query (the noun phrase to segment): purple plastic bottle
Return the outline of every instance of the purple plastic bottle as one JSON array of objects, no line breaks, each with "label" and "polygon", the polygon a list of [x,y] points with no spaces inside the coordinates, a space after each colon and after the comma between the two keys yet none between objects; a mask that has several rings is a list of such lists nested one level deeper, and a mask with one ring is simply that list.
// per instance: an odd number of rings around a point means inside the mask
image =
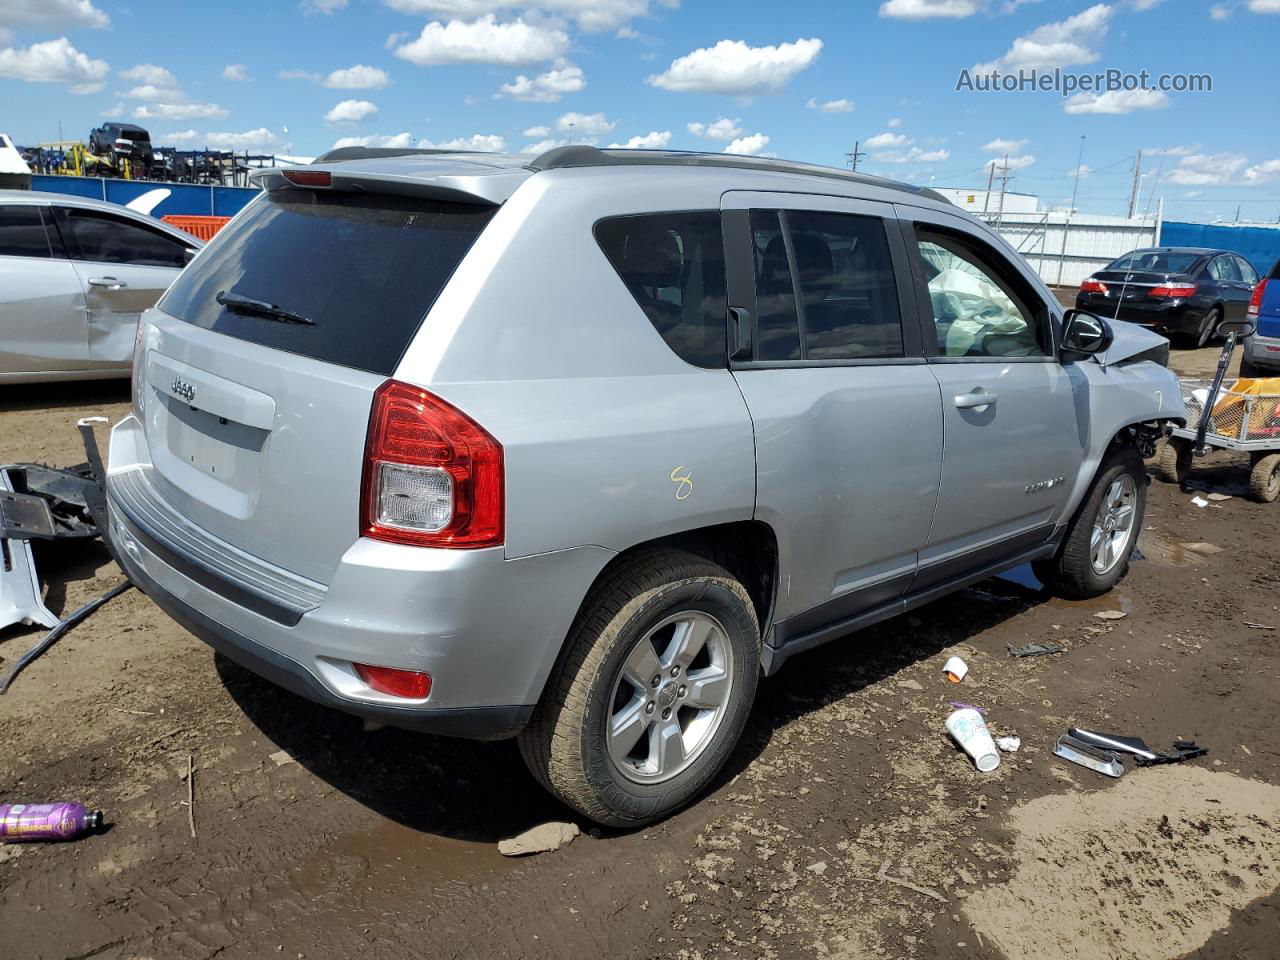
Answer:
[{"label": "purple plastic bottle", "polygon": [[25,804],[21,803],[0,804],[0,842],[22,842],[73,839],[86,832],[100,827],[103,819],[102,811],[91,811],[82,804],[73,802],[56,803]]}]

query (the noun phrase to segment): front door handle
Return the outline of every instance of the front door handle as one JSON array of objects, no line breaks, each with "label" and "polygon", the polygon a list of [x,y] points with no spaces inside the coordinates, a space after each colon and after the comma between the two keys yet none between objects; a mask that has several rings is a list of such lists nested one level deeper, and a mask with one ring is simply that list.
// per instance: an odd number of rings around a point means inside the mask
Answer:
[{"label": "front door handle", "polygon": [[955,396],[954,401],[956,407],[960,409],[981,409],[996,403],[998,399],[998,394],[986,392],[975,392]]},{"label": "front door handle", "polygon": [[100,277],[98,278],[91,278],[87,281],[90,286],[101,287],[111,290],[116,290],[127,287],[127,283],[116,278],[112,277]]}]

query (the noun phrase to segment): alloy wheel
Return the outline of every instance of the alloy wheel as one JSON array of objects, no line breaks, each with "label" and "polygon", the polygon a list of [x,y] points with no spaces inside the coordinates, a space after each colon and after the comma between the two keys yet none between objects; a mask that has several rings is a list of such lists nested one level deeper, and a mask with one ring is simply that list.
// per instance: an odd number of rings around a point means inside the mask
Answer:
[{"label": "alloy wheel", "polygon": [[1093,570],[1100,576],[1108,573],[1126,556],[1134,530],[1137,502],[1137,487],[1131,474],[1125,473],[1118,476],[1107,489],[1094,522],[1090,542],[1090,554]]},{"label": "alloy wheel", "polygon": [[669,780],[688,768],[707,747],[727,712],[732,693],[733,653],[724,625],[705,612],[689,610],[668,616],[646,633],[631,649],[615,682],[605,720],[608,751],[613,764],[624,777],[640,784],[655,784]]}]

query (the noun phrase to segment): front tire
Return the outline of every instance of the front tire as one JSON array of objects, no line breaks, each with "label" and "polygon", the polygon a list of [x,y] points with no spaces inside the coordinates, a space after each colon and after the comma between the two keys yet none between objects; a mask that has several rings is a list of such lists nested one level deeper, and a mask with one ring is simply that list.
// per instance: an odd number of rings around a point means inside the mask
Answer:
[{"label": "front tire", "polygon": [[575,622],[534,717],[518,739],[522,757],[535,778],[562,801],[596,822],[612,827],[635,828],[665,817],[698,796],[722,767],[741,735],[753,702],[759,675],[760,632],[754,605],[740,581],[721,564],[681,549],[644,550],[627,560],[594,589]]},{"label": "front tire", "polygon": [[1217,328],[1222,320],[1222,312],[1218,307],[1214,307],[1207,314],[1198,332],[1191,337],[1191,341],[1197,349],[1207,346],[1216,334]]},{"label": "front tire", "polygon": [[1085,599],[1100,596],[1111,590],[1124,576],[1141,530],[1145,508],[1147,479],[1141,457],[1131,446],[1115,448],[1105,457],[1081,506],[1070,522],[1062,545],[1055,557],[1034,564],[1036,575],[1054,592],[1069,599]]}]

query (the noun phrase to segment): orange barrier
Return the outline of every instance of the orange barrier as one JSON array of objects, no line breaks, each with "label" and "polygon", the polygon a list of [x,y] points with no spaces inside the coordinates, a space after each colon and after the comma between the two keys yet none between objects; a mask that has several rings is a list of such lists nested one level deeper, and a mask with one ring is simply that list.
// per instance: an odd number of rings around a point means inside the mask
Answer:
[{"label": "orange barrier", "polygon": [[161,217],[162,221],[187,232],[205,242],[209,241],[231,218],[223,216],[195,215],[168,215]]}]

